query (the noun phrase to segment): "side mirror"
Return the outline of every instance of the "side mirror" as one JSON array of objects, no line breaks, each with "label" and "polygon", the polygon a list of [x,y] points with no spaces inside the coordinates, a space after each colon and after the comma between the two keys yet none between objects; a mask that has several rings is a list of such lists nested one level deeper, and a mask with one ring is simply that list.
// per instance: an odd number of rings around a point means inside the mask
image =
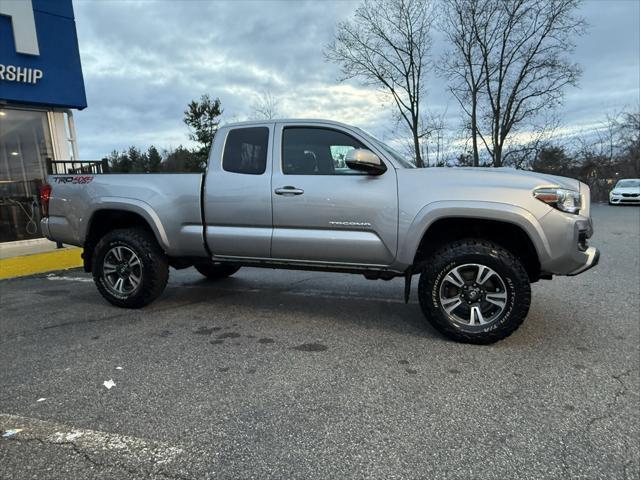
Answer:
[{"label": "side mirror", "polygon": [[385,172],[387,168],[376,154],[367,149],[351,149],[346,155],[345,161],[348,167],[354,170],[363,171],[371,175],[379,175]]}]

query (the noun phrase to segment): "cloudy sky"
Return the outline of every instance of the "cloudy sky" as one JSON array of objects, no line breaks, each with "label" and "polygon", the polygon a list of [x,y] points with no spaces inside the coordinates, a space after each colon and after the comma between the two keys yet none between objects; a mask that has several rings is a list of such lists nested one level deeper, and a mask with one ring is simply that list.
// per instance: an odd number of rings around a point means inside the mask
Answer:
[{"label": "cloudy sky", "polygon": [[[187,129],[182,120],[186,103],[206,92],[221,99],[224,110],[223,121],[243,120],[250,117],[257,95],[269,91],[278,99],[280,117],[329,118],[361,126],[386,139],[394,138],[390,111],[383,95],[354,83],[337,83],[338,72],[335,66],[324,61],[322,51],[334,34],[336,22],[350,17],[358,1],[224,1],[176,0],[144,1],[122,0],[75,0],[74,5],[89,108],[75,114],[81,159],[100,158],[114,149],[123,149],[133,144],[143,147],[153,144],[162,148],[188,144]],[[588,33],[578,41],[574,59],[583,66],[580,88],[568,90],[561,113],[562,131],[583,131],[593,127],[606,115],[628,107],[637,107],[640,101],[640,0],[586,0],[580,12],[590,25]],[[449,128],[456,128],[459,118],[458,107],[448,94],[444,80],[429,73],[427,107],[437,113],[446,112]],[[436,34],[433,49],[434,61],[448,47]]]}]

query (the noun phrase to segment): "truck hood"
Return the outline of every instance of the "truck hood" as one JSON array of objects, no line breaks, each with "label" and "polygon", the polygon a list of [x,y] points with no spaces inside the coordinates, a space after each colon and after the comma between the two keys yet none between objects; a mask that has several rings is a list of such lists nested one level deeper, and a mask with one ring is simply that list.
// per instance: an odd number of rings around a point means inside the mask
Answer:
[{"label": "truck hood", "polygon": [[428,177],[433,181],[440,177],[445,181],[451,181],[462,184],[473,183],[489,184],[496,187],[528,188],[532,189],[537,187],[548,186],[558,187],[580,192],[580,182],[576,179],[504,167],[500,168],[474,167],[433,167],[435,168],[413,169],[404,170],[413,174]]}]

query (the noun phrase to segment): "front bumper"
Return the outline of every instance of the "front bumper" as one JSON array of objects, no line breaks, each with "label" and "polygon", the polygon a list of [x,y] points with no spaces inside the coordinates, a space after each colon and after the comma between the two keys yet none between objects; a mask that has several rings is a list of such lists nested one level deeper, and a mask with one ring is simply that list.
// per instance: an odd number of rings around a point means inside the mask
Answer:
[{"label": "front bumper", "polygon": [[609,204],[640,204],[640,196],[626,196],[621,194],[615,195],[611,194],[609,197]]},{"label": "front bumper", "polygon": [[545,216],[540,223],[545,233],[550,255],[541,260],[541,271],[543,275],[576,275],[585,271],[596,265],[599,259],[599,253],[597,249],[589,245],[589,240],[593,233],[593,226],[590,217],[579,215],[572,215],[554,211]]},{"label": "front bumper", "polygon": [[599,263],[600,256],[600,252],[597,248],[593,247],[588,247],[584,253],[586,256],[586,262],[581,266],[575,270],[567,274],[567,276],[574,276],[584,272],[590,269],[595,266]]}]

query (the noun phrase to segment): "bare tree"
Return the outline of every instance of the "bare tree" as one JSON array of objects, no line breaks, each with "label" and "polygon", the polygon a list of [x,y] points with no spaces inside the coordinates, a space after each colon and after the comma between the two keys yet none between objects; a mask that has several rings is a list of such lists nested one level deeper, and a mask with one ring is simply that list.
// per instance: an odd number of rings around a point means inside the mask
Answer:
[{"label": "bare tree", "polygon": [[279,114],[278,107],[279,109],[279,101],[271,92],[265,91],[258,95],[255,102],[251,106],[252,112],[252,116],[258,119],[275,119]]},{"label": "bare tree", "polygon": [[440,17],[441,21],[440,27],[452,46],[452,51],[444,53],[440,63],[440,72],[449,79],[449,90],[460,105],[464,115],[468,118],[468,128],[470,132],[472,144],[472,166],[479,166],[478,129],[478,102],[485,79],[479,46],[476,40],[478,26],[485,22],[491,3],[479,0],[443,0],[443,13]]},{"label": "bare tree", "polygon": [[640,123],[640,109],[626,109],[616,112],[608,113],[602,123],[595,128],[582,132],[576,138],[576,155],[582,159],[596,159],[599,164],[608,171],[613,170],[615,164],[624,161],[631,164],[635,163],[637,172],[640,162]]},{"label": "bare tree", "polygon": [[429,4],[423,0],[364,0],[357,9],[352,20],[338,23],[335,39],[325,48],[325,57],[341,66],[342,80],[358,79],[365,85],[379,87],[390,95],[397,108],[399,115],[411,132],[417,167],[424,166],[420,145],[422,135],[420,109],[424,91],[424,77],[427,64],[427,55],[431,46],[431,31],[433,17]]},{"label": "bare tree", "polygon": [[640,134],[640,104],[633,109],[622,111],[615,119],[614,123],[618,140],[619,148],[624,151],[626,155],[635,159],[636,172],[640,163]]},{"label": "bare tree", "polygon": [[520,135],[512,135],[506,142],[503,148],[502,165],[514,167],[520,169],[531,169],[533,163],[541,151],[549,145],[555,137],[556,132],[560,124],[560,119],[553,111],[548,114],[543,116],[537,121],[528,124],[527,131]]},{"label": "bare tree", "polygon": [[[446,111],[439,114],[429,113],[421,116],[419,123],[419,143],[420,155],[424,167],[437,166],[444,163],[445,150],[447,149],[451,139],[449,139],[447,126],[445,122]],[[400,143],[402,152],[406,154],[408,158],[413,158],[415,161],[415,146],[411,137],[404,138]],[[402,118],[397,118],[397,124],[402,124]],[[401,125],[401,131],[406,131],[406,125]]]},{"label": "bare tree", "polygon": [[445,23],[445,29],[453,47],[451,54],[458,59],[447,64],[448,71],[457,73],[451,88],[461,104],[468,98],[476,101],[464,112],[475,119],[471,122],[472,135],[480,139],[495,166],[503,166],[505,148],[509,136],[528,125],[545,110],[555,108],[562,100],[564,88],[576,84],[581,70],[565,56],[574,49],[573,37],[584,32],[584,21],[575,14],[581,0],[447,0],[447,10],[457,15],[455,19]]}]

